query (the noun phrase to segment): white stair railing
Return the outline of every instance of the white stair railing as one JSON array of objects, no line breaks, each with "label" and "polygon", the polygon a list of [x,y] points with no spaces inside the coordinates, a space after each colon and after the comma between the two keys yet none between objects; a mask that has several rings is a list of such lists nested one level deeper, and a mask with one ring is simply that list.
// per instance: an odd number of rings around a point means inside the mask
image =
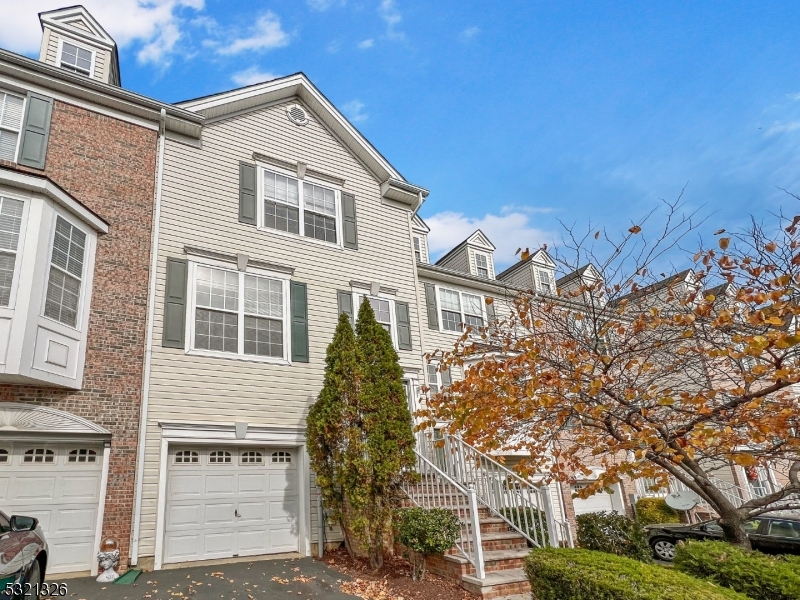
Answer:
[{"label": "white stair railing", "polygon": [[[763,489],[744,488],[731,482],[712,475],[708,477],[709,480],[734,507],[738,508],[745,502],[754,498],[759,498],[771,491],[767,489]],[[685,484],[674,478],[670,478],[669,490],[662,489],[655,491],[647,489],[647,486],[642,483],[643,480],[637,480],[639,497],[666,497],[670,492],[685,491],[689,489]],[[705,500],[701,500],[698,505],[707,511],[716,514],[716,511]]]},{"label": "white stair railing", "polygon": [[417,461],[416,470],[419,476],[417,481],[404,486],[403,490],[411,501],[417,506],[424,508],[444,508],[454,511],[460,522],[459,534],[455,544],[459,551],[475,569],[477,578],[485,580],[485,572],[478,509],[478,503],[475,490],[464,487],[455,481],[424,456],[415,450]]},{"label": "white stair railing", "polygon": [[466,489],[474,489],[479,502],[537,547],[566,545],[572,548],[573,542],[569,524],[555,519],[548,488],[536,485],[518,475],[489,456],[463,441],[460,437],[437,431],[438,439],[426,438],[423,448],[427,457],[437,468]]}]

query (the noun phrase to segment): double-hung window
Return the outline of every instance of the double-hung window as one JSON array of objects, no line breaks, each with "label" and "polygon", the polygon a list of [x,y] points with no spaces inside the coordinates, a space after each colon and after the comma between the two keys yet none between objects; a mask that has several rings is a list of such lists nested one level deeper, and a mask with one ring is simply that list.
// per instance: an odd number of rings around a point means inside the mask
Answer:
[{"label": "double-hung window", "polygon": [[287,344],[286,338],[287,292],[285,279],[256,275],[203,265],[196,265],[194,277],[194,295],[195,303],[193,349],[240,356],[285,359]]},{"label": "double-hung window", "polygon": [[61,67],[71,71],[85,75],[91,75],[92,57],[92,51],[62,40],[60,64]]},{"label": "double-hung window", "polygon": [[338,194],[334,189],[308,181],[296,179],[267,169],[262,169],[263,218],[262,223],[264,228],[286,232],[335,244],[339,241],[339,223]]},{"label": "double-hung window", "polygon": [[555,292],[551,275],[549,271],[540,269],[538,271],[540,287],[540,290],[548,294],[553,294]]},{"label": "double-hung window", "polygon": [[482,302],[481,296],[444,288],[440,288],[439,293],[442,307],[441,312],[443,328],[450,331],[461,331],[464,326],[480,327],[484,325]]},{"label": "double-hung window", "polygon": [[440,365],[437,363],[429,363],[426,367],[428,386],[430,395],[434,395],[451,385],[452,381],[451,380],[450,370],[448,369],[440,371]]},{"label": "double-hung window", "polygon": [[77,318],[80,299],[86,243],[86,234],[61,216],[57,216],[54,237],[44,312],[45,316],[72,327],[77,327]]},{"label": "double-hung window", "polygon": [[23,208],[23,202],[15,199],[0,197],[0,306],[9,306],[19,242]]},{"label": "double-hung window", "polygon": [[16,161],[18,144],[20,136],[20,131],[24,113],[24,98],[6,92],[0,91],[0,159],[10,161]]},{"label": "double-hung window", "polygon": [[484,278],[489,278],[489,272],[488,259],[485,254],[475,253],[475,263],[476,267],[477,275]]},{"label": "double-hung window", "polygon": [[417,262],[422,262],[421,245],[419,236],[413,237],[413,242],[414,254]]},{"label": "double-hung window", "polygon": [[384,299],[372,297],[368,297],[368,299],[375,315],[376,321],[391,335],[392,328],[391,323],[391,317],[390,302]]}]

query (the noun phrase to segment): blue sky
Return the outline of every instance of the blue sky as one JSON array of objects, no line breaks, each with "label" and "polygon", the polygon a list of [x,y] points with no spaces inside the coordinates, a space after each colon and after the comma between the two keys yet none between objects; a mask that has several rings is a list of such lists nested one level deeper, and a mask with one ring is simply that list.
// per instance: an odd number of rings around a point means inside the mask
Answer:
[{"label": "blue sky", "polygon": [[[561,220],[622,230],[664,198],[675,199],[685,185],[686,206],[716,213],[709,228],[742,226],[751,212],[761,216],[782,206],[791,212],[796,206],[778,187],[800,192],[800,53],[796,52],[800,13],[791,2],[505,2],[378,0],[277,0],[270,2],[202,0],[86,0],[85,5],[120,44],[123,86],[166,101],[183,100],[298,71],[305,72],[407,179],[432,191],[421,213],[432,226],[432,248],[439,255],[480,226],[498,246],[497,263],[509,265],[517,248],[557,240]],[[36,57],[40,33],[36,13],[72,2],[0,0],[0,46]]]}]

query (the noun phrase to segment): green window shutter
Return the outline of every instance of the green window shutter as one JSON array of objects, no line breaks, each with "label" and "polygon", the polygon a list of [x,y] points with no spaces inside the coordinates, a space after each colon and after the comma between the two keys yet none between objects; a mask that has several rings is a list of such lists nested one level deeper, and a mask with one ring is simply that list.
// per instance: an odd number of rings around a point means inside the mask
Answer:
[{"label": "green window shutter", "polygon": [[441,377],[442,387],[449,387],[452,383],[451,373],[449,369],[441,370]]},{"label": "green window shutter", "polygon": [[401,350],[412,350],[411,328],[410,323],[409,304],[402,302],[395,302],[396,315],[398,339],[398,348]]},{"label": "green window shutter", "polygon": [[342,200],[343,228],[343,242],[345,248],[358,249],[356,219],[355,196],[348,193],[342,192],[341,196]]},{"label": "green window shutter", "polygon": [[354,322],[353,297],[350,291],[337,290],[337,296],[338,310],[339,314],[343,313],[347,314],[352,324]]},{"label": "green window shutter", "polygon": [[486,304],[486,310],[488,323],[492,323],[497,320],[495,308],[494,301],[490,304]]},{"label": "green window shutter", "polygon": [[188,265],[187,260],[167,258],[164,317],[162,336],[162,346],[173,348],[185,348],[185,327]]},{"label": "green window shutter", "polygon": [[435,289],[434,284],[426,283],[424,284],[425,292],[425,296],[427,312],[428,325],[430,329],[439,330],[439,325],[438,312]]},{"label": "green window shutter", "polygon": [[291,328],[291,360],[295,362],[300,362],[309,363],[309,358],[308,322],[307,313],[307,287],[305,283],[291,281],[290,286]]},{"label": "green window shutter", "polygon": [[53,104],[53,99],[45,96],[29,93],[27,99],[27,104],[24,122],[21,132],[23,137],[19,149],[18,164],[44,170]]},{"label": "green window shutter", "polygon": [[239,221],[243,223],[256,225],[256,169],[255,165],[243,162],[239,162]]}]

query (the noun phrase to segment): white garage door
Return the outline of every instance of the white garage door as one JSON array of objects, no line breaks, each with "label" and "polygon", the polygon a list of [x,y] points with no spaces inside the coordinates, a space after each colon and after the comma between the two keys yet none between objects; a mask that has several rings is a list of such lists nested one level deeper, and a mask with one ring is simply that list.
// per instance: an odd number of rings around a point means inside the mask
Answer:
[{"label": "white garage door", "polygon": [[90,570],[94,559],[95,532],[98,513],[102,471],[102,445],[82,444],[63,445],[23,443],[8,444],[0,441],[0,509],[9,515],[16,514],[36,517],[40,522],[49,546],[48,573],[59,573]]},{"label": "white garage door", "polygon": [[164,563],[297,551],[299,512],[296,451],[292,449],[212,447],[204,448],[177,447],[170,449],[166,505]]},{"label": "white garage door", "polygon": [[[609,494],[603,491],[601,491],[585,499],[577,498],[573,498],[573,503],[575,514],[579,515],[592,512],[599,512],[603,511],[610,512],[614,511],[615,507],[613,503],[614,494]],[[588,484],[573,484],[572,489],[573,493],[576,493]]]}]

